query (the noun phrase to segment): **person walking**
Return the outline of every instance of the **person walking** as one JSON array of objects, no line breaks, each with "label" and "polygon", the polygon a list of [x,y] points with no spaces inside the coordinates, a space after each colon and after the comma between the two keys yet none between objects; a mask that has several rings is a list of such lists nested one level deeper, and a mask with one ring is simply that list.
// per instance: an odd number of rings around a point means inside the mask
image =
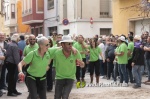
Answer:
[{"label": "person walking", "polygon": [[90,58],[89,61],[91,62],[89,63],[90,69],[90,75],[91,81],[90,82],[92,85],[93,81],[94,72],[95,70],[96,80],[96,84],[99,84],[99,79],[100,71],[99,67],[100,69],[99,55],[102,57],[103,62],[105,62],[105,60],[102,54],[102,52],[100,48],[98,47],[97,40],[93,39],[91,39],[90,44],[90,46],[88,46]]},{"label": "person walking", "polygon": [[[30,36],[29,34],[28,41],[29,39],[29,44],[25,46],[25,47],[23,51],[23,57],[27,56],[26,55],[32,51],[33,51],[39,48],[38,44],[36,43],[36,39],[35,35],[31,34]],[[23,67],[23,71],[25,74],[26,75],[27,71],[27,70],[29,66],[29,64],[25,64],[27,65]],[[27,85],[26,81],[26,77],[25,75],[25,84]],[[30,93],[27,98],[28,99],[30,99]]]},{"label": "person walking", "polygon": [[[30,96],[31,96],[31,99],[37,99],[37,93],[39,96],[40,99],[46,99],[46,91],[47,87],[46,80],[46,73],[49,68],[50,60],[50,55],[47,51],[49,50],[47,49],[51,50],[49,47],[50,43],[49,45],[49,40],[45,37],[44,36],[42,37],[37,39],[37,41],[39,48],[33,51],[32,51],[24,57],[22,61],[18,64],[19,78],[20,78],[24,77],[24,73],[22,71],[22,67],[26,65],[27,64],[29,64],[29,68],[27,70],[27,76],[26,80]],[[38,91],[38,93],[36,92]]]},{"label": "person walking", "polygon": [[[86,52],[86,46],[85,48],[86,44],[84,41],[84,37],[81,35],[79,35],[78,38],[78,42],[77,42],[73,45],[80,53],[82,57],[82,59],[84,63],[85,65],[86,63],[86,54],[87,50]],[[77,68],[76,73],[76,77],[77,81],[76,86],[78,88],[83,87],[81,88],[85,87],[86,83],[86,81],[84,79],[86,70],[86,66],[83,68],[82,69],[79,65],[78,67],[77,65],[76,70]],[[81,81],[80,79],[81,77]]]},{"label": "person walking", "polygon": [[84,66],[84,61],[83,63],[82,58],[79,52],[77,50],[77,53],[75,54],[72,53],[72,47],[73,41],[69,35],[65,35],[62,37],[62,41],[60,41],[62,48],[62,49],[57,50],[53,55],[51,58],[55,61],[55,65],[56,75],[55,80],[56,78],[55,92],[54,99],[68,99],[70,93],[73,86],[74,81],[76,77],[75,78],[76,70],[76,65],[78,65],[83,68]]}]

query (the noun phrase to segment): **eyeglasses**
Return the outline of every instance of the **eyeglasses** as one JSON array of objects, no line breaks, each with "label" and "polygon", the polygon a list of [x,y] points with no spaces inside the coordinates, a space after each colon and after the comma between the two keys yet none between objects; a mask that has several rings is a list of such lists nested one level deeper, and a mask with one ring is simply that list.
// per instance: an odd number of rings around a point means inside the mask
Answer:
[{"label": "eyeglasses", "polygon": [[51,45],[49,44],[44,45],[47,47]]},{"label": "eyeglasses", "polygon": [[36,40],[34,39],[28,39],[31,40]]},{"label": "eyeglasses", "polygon": [[66,43],[66,45],[73,45],[73,43]]}]

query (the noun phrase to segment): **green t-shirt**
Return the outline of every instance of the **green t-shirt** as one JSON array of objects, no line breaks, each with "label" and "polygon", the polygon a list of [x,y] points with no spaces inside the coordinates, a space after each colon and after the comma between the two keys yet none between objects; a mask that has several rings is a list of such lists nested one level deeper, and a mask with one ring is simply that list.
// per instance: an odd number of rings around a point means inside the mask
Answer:
[{"label": "green t-shirt", "polygon": [[60,49],[56,51],[52,58],[53,58],[54,61],[55,59],[55,63],[56,77],[54,78],[59,79],[74,79],[75,81],[76,76],[75,78],[76,70],[76,59],[78,59],[82,60],[81,54],[78,52],[77,53],[75,56],[72,52],[71,54],[67,59],[63,53],[62,49]]},{"label": "green t-shirt", "polygon": [[[134,44],[135,43],[132,42],[128,43],[128,50],[132,51],[130,52],[133,53],[134,48]],[[128,60],[132,58],[132,53],[131,56],[128,56]]]},{"label": "green t-shirt", "polygon": [[101,49],[99,47],[93,48],[92,49],[89,45],[90,56],[90,60],[91,62],[96,61],[99,59],[99,56],[101,52]]},{"label": "green t-shirt", "polygon": [[55,42],[52,38],[53,47],[55,45],[57,45],[56,40]]},{"label": "green t-shirt", "polygon": [[124,55],[122,56],[118,56],[118,64],[127,64],[128,62],[127,51],[128,53],[127,46],[125,43],[123,43],[119,46],[118,51],[119,53],[124,52]]},{"label": "green t-shirt", "polygon": [[36,43],[35,42],[34,46],[30,47],[32,46],[28,45],[24,48],[23,55],[26,56],[29,52],[34,51],[34,50],[39,48],[38,44]]},{"label": "green t-shirt", "polygon": [[[120,48],[118,47],[116,47],[115,52],[118,53],[119,53],[118,49]],[[118,56],[115,56],[117,60],[118,60]]]},{"label": "green t-shirt", "polygon": [[[73,46],[80,52],[86,51],[86,48],[82,48],[82,45],[80,43],[76,42]],[[84,57],[85,59],[85,54],[82,54],[80,53],[83,59]]]},{"label": "green t-shirt", "polygon": [[46,73],[48,71],[46,71],[48,64],[49,66],[50,56],[48,52],[45,53],[44,57],[41,57],[38,52],[38,49],[37,49],[33,51],[32,51],[23,58],[25,59],[23,59],[26,64],[29,64],[30,62],[29,69],[28,67],[27,72],[31,75],[35,77],[43,77]]}]

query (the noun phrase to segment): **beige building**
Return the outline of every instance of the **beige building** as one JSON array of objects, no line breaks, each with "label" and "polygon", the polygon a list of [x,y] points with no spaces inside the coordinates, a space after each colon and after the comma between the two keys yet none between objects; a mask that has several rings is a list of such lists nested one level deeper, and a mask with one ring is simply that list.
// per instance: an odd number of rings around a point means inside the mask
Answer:
[{"label": "beige building", "polygon": [[[146,10],[146,9],[150,7],[150,1],[144,0],[113,0],[113,30],[113,34],[122,35],[120,34],[125,34],[127,37],[127,35],[130,31],[135,33],[134,34],[142,35],[141,34],[145,31],[146,31],[150,32],[150,18],[149,18],[150,16],[145,15],[148,14],[149,14],[149,9],[147,13]],[[144,9],[145,9],[145,13],[144,14]],[[145,6],[146,8],[144,8]]]},{"label": "beige building", "polygon": [[[77,34],[75,35],[81,34],[85,36],[86,37],[91,37],[97,34],[100,35],[107,35],[111,33],[112,29],[112,0],[45,0],[44,3],[45,7],[44,5],[44,27],[45,35],[51,35],[52,31],[55,30],[59,33],[62,34]],[[67,19],[69,23],[70,24],[65,24],[68,22],[62,20]],[[92,19],[94,20],[91,20]],[[91,24],[92,23],[94,24]]]}]

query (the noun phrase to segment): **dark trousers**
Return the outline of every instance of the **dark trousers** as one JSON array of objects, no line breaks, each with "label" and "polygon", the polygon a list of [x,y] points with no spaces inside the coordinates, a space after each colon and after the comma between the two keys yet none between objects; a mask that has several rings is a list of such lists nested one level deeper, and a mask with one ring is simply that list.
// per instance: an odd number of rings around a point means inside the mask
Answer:
[{"label": "dark trousers", "polygon": [[99,76],[100,72],[100,68],[99,70],[100,66],[99,60],[96,61],[92,62],[90,62],[89,66],[90,64],[90,75],[93,76],[95,70],[96,77],[97,76]]},{"label": "dark trousers", "polygon": [[127,70],[128,81],[128,83],[130,78],[130,82],[133,83],[133,79],[132,70],[131,62],[132,64],[132,59],[130,59],[129,61],[128,59]]},{"label": "dark trousers", "polygon": [[0,80],[0,89],[2,89],[6,87],[5,80],[6,82],[6,65],[5,63],[2,67]]},{"label": "dark trousers", "polygon": [[107,63],[107,79],[111,79],[110,78],[112,74],[112,77],[114,77],[113,72],[114,65],[112,61],[108,62]]},{"label": "dark trousers", "polygon": [[[83,78],[84,80],[86,70],[86,66],[83,68],[79,67],[81,66],[76,66],[76,77],[77,81],[80,81],[80,77],[82,77],[82,80]],[[86,58],[83,58],[83,61],[86,65]],[[82,76],[81,75],[80,73],[82,72]]]},{"label": "dark trousers", "polygon": [[47,88],[48,90],[52,90],[53,89],[53,85],[52,72],[52,64],[50,64],[50,68],[47,72]]},{"label": "dark trousers", "polygon": [[73,86],[74,80],[72,79],[58,79],[56,80],[55,93],[55,97],[54,95],[55,98],[53,99],[68,99],[70,93]]},{"label": "dark trousers", "polygon": [[100,60],[100,75],[103,76],[105,75],[104,70],[104,65],[103,60]]},{"label": "dark trousers", "polygon": [[11,64],[13,63],[6,62],[6,67],[8,71],[8,92],[9,94],[17,92],[16,87],[16,79],[15,72],[16,74],[17,65],[15,64]]},{"label": "dark trousers", "polygon": [[114,81],[118,80],[117,79],[118,74],[119,76],[118,67],[118,63],[116,61],[114,64],[114,72],[113,70],[114,74]]},{"label": "dark trousers", "polygon": [[[46,96],[46,87],[47,89],[46,79],[42,80],[33,80],[32,78],[28,77],[26,79],[28,88],[30,95],[31,99],[37,99],[37,93],[39,96],[39,98],[42,99],[47,99]],[[37,89],[38,90],[38,94],[37,91]]]}]

